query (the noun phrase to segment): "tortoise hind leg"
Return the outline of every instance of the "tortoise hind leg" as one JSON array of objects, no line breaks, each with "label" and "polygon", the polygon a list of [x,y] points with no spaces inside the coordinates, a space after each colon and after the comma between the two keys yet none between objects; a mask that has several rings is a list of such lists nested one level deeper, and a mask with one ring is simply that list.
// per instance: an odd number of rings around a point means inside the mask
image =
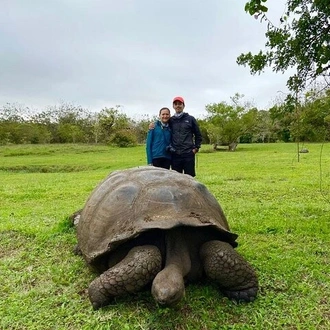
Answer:
[{"label": "tortoise hind leg", "polygon": [[249,302],[254,300],[257,294],[258,288],[258,281],[256,273],[248,262],[234,250],[230,244],[220,241],[210,241],[203,244],[200,251],[200,255],[202,260],[204,269],[206,276],[215,281],[219,284],[223,293],[228,297],[237,301],[245,301]]},{"label": "tortoise hind leg", "polygon": [[156,246],[148,245],[133,247],[124,259],[114,266],[107,270],[91,282],[88,291],[90,300],[94,310],[99,309],[100,307],[108,305],[114,297],[123,295],[127,293],[137,292],[150,282],[151,282],[156,275],[161,269],[162,260],[160,251]]}]

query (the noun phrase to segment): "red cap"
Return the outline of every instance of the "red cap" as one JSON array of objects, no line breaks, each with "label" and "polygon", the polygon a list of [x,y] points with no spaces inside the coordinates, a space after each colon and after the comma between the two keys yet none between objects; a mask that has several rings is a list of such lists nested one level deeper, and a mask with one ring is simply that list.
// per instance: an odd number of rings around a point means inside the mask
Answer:
[{"label": "red cap", "polygon": [[185,103],[183,98],[179,96],[175,97],[173,100],[173,104],[175,101],[179,101],[184,104]]}]

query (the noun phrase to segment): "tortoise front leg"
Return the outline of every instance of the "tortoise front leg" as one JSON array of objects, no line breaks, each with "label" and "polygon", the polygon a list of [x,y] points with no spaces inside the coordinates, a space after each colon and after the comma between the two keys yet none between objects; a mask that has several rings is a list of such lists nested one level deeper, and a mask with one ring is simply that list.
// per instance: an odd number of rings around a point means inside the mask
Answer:
[{"label": "tortoise front leg", "polygon": [[203,244],[200,251],[200,255],[202,260],[206,276],[215,281],[220,285],[223,293],[231,299],[238,301],[245,301],[249,302],[254,300],[257,294],[258,288],[258,281],[256,273],[248,262],[234,250],[230,244],[220,241],[210,241]]},{"label": "tortoise front leg", "polygon": [[161,269],[162,260],[160,251],[156,246],[148,245],[133,247],[124,259],[114,266],[107,270],[91,282],[88,291],[90,300],[95,310],[101,307],[109,304],[114,297],[123,295],[127,293],[137,292],[150,282],[151,282],[156,275]]}]

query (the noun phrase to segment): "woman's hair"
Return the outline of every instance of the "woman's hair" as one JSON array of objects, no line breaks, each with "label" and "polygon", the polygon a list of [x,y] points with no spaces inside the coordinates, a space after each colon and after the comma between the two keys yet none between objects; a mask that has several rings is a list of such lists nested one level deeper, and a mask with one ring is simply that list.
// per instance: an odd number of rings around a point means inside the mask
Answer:
[{"label": "woman's hair", "polygon": [[170,109],[166,107],[164,107],[160,109],[159,112],[159,116],[161,114],[162,110],[168,110],[170,114]]}]

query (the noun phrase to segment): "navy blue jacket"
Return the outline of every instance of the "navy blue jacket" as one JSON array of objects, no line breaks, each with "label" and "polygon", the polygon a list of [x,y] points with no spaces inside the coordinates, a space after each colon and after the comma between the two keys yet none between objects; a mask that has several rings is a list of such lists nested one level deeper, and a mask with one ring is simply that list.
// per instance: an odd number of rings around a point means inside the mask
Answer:
[{"label": "navy blue jacket", "polygon": [[187,113],[183,113],[180,117],[174,116],[171,117],[169,122],[172,133],[172,147],[176,150],[175,154],[181,155],[182,154],[187,154],[192,152],[192,149],[201,147],[202,137],[199,127],[195,118]]},{"label": "navy blue jacket", "polygon": [[147,164],[151,164],[153,159],[158,158],[166,158],[171,159],[171,154],[166,151],[166,147],[170,145],[171,141],[171,131],[169,126],[166,127],[162,126],[159,120],[155,122],[155,129],[149,129],[147,136],[146,146],[147,160]]}]

